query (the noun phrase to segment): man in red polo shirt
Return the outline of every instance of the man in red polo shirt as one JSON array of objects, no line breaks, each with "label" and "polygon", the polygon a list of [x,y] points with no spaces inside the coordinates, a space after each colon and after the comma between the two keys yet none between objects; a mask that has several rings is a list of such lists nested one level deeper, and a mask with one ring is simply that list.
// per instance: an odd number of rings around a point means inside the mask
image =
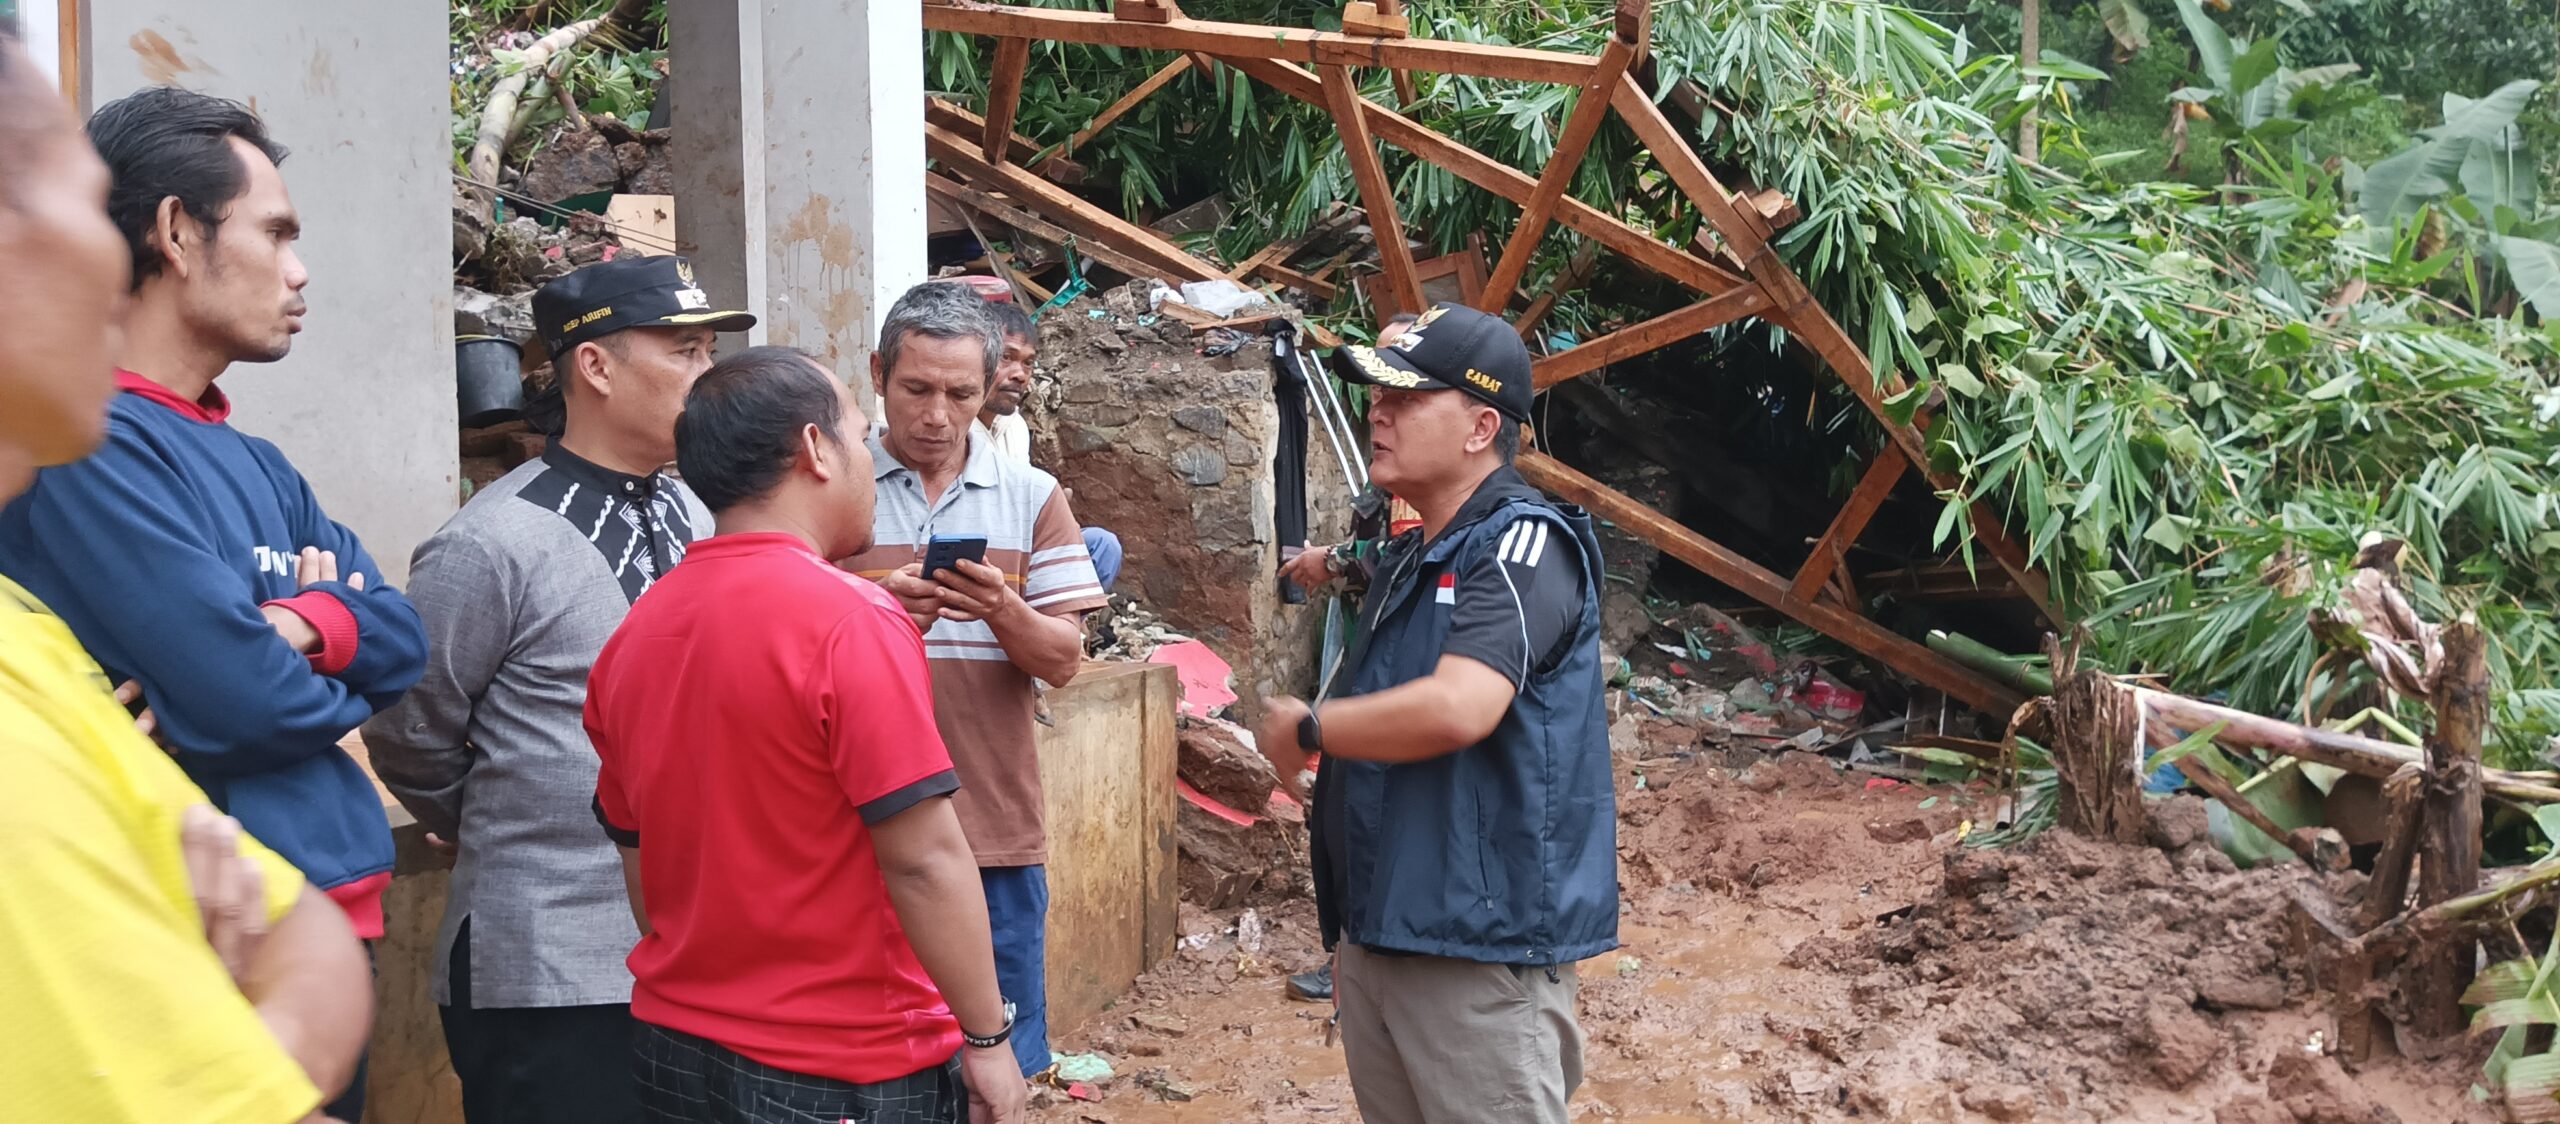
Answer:
[{"label": "man in red polo shirt", "polygon": [[693,386],[675,431],[679,468],[718,526],[634,604],[590,674],[585,724],[601,761],[595,812],[619,845],[641,939],[631,955],[639,1094],[648,1120],[708,1124],[857,1120],[872,1124],[1020,1121],[1027,1094],[1008,1044],[1012,1019],[997,985],[987,914],[971,849],[948,798],[959,786],[935,722],[921,633],[890,594],[829,564],[870,545],[874,480],[863,438],[868,422],[845,388],[802,352],[757,347],[718,363]]}]

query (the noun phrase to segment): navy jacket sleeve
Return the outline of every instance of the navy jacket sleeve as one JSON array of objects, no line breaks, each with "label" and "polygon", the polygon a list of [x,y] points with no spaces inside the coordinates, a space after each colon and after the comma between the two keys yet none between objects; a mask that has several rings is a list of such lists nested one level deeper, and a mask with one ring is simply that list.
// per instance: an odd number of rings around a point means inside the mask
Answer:
[{"label": "navy jacket sleeve", "polygon": [[[30,531],[63,572],[78,576],[69,594],[78,615],[92,624],[82,638],[103,665],[139,680],[162,732],[190,769],[227,777],[265,772],[335,750],[335,743],[375,709],[345,682],[320,675],[265,619],[254,595],[188,517],[186,489],[174,467],[120,425],[94,456],[75,464],[45,471],[41,485],[26,497]],[[404,599],[398,606],[414,636],[418,626]],[[74,606],[55,605],[70,618]]]},{"label": "navy jacket sleeve", "polygon": [[366,584],[362,590],[351,589],[344,581],[316,583],[303,591],[326,593],[348,609],[357,622],[357,646],[352,661],[334,677],[365,697],[375,712],[392,707],[423,675],[427,653],[425,626],[410,600],[384,579],[383,572],[354,533],[329,518],[304,479],[270,445],[260,450],[270,460],[270,472],[284,476],[300,505],[294,516],[300,541],[336,554],[342,579],[361,572]]}]

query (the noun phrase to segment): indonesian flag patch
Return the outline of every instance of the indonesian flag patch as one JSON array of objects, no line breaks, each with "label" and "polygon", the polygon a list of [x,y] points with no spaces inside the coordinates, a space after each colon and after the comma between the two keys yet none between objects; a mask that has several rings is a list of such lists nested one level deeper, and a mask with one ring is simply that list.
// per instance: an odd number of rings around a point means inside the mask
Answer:
[{"label": "indonesian flag patch", "polygon": [[1436,603],[1444,605],[1454,605],[1455,596],[1456,574],[1452,572],[1443,574],[1439,577],[1435,597]]}]

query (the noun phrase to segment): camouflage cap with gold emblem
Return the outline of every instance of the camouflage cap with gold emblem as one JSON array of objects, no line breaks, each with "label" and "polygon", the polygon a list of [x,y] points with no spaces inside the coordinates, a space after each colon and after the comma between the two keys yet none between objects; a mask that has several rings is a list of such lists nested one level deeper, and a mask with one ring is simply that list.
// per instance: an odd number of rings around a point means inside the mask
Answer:
[{"label": "camouflage cap with gold emblem", "polygon": [[756,325],[757,317],[744,311],[715,310],[707,293],[695,283],[691,262],[674,256],[626,256],[590,265],[545,284],[533,295],[532,308],[539,337],[552,356],[563,355],[580,343],[629,328],[706,326],[721,332],[743,331]]},{"label": "camouflage cap with gold emblem", "polygon": [[1533,391],[1530,355],[1514,329],[1502,319],[1458,304],[1443,301],[1421,315],[1414,323],[1391,331],[1374,347],[1347,345],[1337,349],[1330,358],[1335,371],[1344,380],[1398,389],[1455,389],[1475,396],[1515,420],[1528,420]]}]

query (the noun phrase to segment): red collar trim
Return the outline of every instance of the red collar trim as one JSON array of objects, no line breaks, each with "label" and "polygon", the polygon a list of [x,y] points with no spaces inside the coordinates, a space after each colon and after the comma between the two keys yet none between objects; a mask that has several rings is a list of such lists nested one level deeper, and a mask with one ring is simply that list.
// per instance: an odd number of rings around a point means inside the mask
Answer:
[{"label": "red collar trim", "polygon": [[209,386],[201,400],[189,401],[167,388],[131,371],[120,369],[115,373],[119,390],[137,395],[166,407],[191,420],[208,423],[221,423],[226,421],[232,406],[220,388]]}]

